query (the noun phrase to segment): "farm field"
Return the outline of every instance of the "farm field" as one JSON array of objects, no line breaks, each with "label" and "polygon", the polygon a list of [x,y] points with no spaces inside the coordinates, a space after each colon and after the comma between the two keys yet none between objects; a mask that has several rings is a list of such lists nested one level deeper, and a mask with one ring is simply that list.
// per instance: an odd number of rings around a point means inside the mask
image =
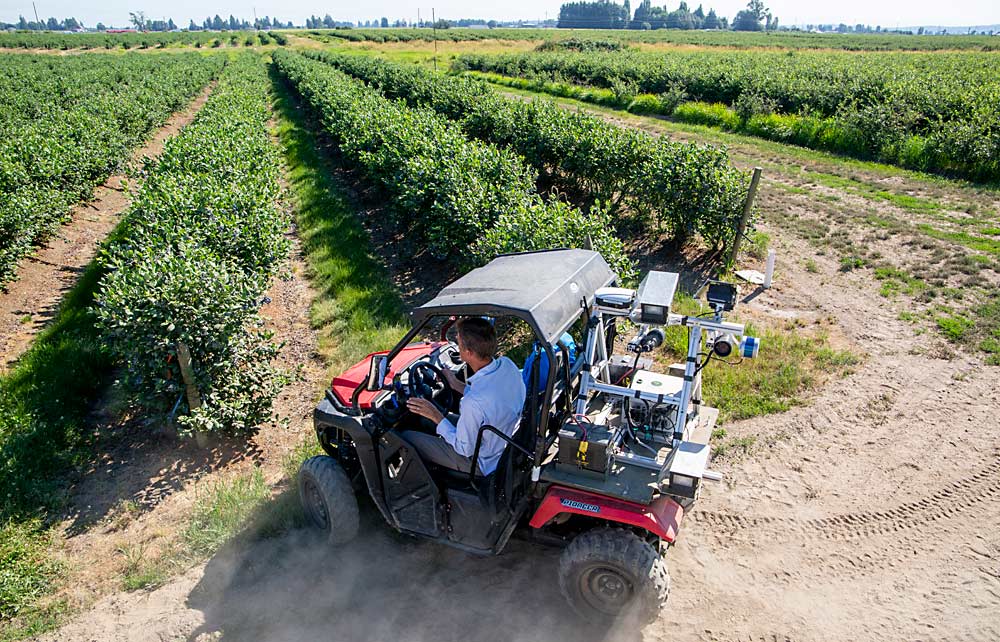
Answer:
[{"label": "farm field", "polygon": [[282,45],[286,37],[265,31],[253,32],[248,31],[212,32],[117,33],[85,33],[75,34],[19,32],[11,33],[0,33],[0,49],[84,50],[157,49],[190,47],[197,48],[216,48],[224,46],[253,46],[275,44]]},{"label": "farm field", "polygon": [[5,141],[0,153],[0,271],[0,285],[14,277],[14,265],[63,220],[72,204],[86,197],[126,160],[128,152],[145,139],[149,132],[198,91],[218,72],[220,59],[189,55],[160,60],[141,57],[110,58],[106,57],[69,58],[2,56],[5,73],[0,83],[0,136]]},{"label": "farm field", "polygon": [[[703,50],[692,52],[565,52],[459,56],[453,67],[536,81],[538,87],[570,97],[580,96],[636,112],[656,113],[685,122],[710,125],[788,143],[901,165],[908,168],[994,182],[1000,179],[1000,141],[998,137],[1000,58],[992,53],[894,53],[736,52]],[[587,86],[607,91],[585,93]]]},{"label": "farm field", "polygon": [[928,51],[949,50],[998,51],[997,39],[992,36],[915,36],[886,33],[857,35],[795,32],[763,33],[726,31],[642,30],[621,30],[501,28],[487,30],[459,28],[444,29],[434,32],[423,29],[394,28],[390,29],[335,29],[297,30],[283,32],[299,37],[305,37],[329,44],[340,41],[362,43],[416,43],[436,40],[448,42],[477,42],[490,46],[489,41],[541,41],[580,40],[668,45],[742,48],[829,49],[855,51]]},{"label": "farm field", "polygon": [[[62,299],[0,379],[0,496],[11,498],[0,511],[0,640],[439,639],[656,640],[993,640],[1000,636],[1000,512],[998,408],[1000,349],[1000,198],[990,157],[964,156],[962,166],[903,168],[874,153],[836,154],[629,107],[646,91],[661,100],[659,56],[686,56],[685,92],[697,103],[785,96],[788,111],[836,120],[865,97],[892,98],[920,113],[912,127],[979,126],[991,133],[992,39],[712,34],[574,32],[576,38],[624,39],[643,50],[612,54],[532,51],[551,31],[446,29],[436,72],[425,30],[287,32],[287,44],[195,52],[193,41],[138,53],[9,54],[15,74],[0,79],[0,103],[24,129],[91,124],[125,109],[145,128],[93,152],[96,169],[80,180],[77,160],[64,155],[43,166],[21,146],[0,143],[6,176],[67,176],[59,212],[9,263],[12,280],[0,303],[33,314],[30,298],[7,304],[31,264],[76,225],[91,231],[77,240],[93,248],[56,296]],[[334,549],[303,527],[294,480],[300,462],[318,452],[311,417],[333,374],[397,340],[409,328],[405,312],[472,267],[503,253],[564,245],[597,248],[627,280],[654,268],[679,271],[688,292],[709,276],[762,266],[769,247],[778,253],[774,288],[742,287],[737,316],[764,338],[760,357],[746,366],[705,370],[706,400],[721,409],[723,422],[713,435],[713,466],[725,480],[706,488],[667,555],[673,584],[666,609],[644,629],[587,627],[569,617],[555,581],[559,554],[517,540],[498,558],[479,558],[393,533],[372,505],[362,503],[362,538]],[[110,173],[123,171],[136,149],[148,150],[148,160],[131,170],[102,233],[78,211]],[[726,265],[754,166],[764,168],[751,227],[735,265]],[[598,77],[634,83],[626,101],[596,101],[552,90],[557,84],[578,86],[585,66],[589,91],[602,91]],[[809,56],[809,73],[762,78],[755,69]],[[100,100],[58,74],[63,67],[90,85],[118,88]],[[814,82],[848,70],[877,90]],[[177,83],[139,111],[128,97]],[[669,335],[666,359],[677,359],[679,335]],[[911,129],[904,136],[935,140],[930,129]],[[194,369],[193,387],[181,361],[186,352]],[[26,101],[27,91],[64,100]],[[698,308],[685,292],[677,305]]]}]

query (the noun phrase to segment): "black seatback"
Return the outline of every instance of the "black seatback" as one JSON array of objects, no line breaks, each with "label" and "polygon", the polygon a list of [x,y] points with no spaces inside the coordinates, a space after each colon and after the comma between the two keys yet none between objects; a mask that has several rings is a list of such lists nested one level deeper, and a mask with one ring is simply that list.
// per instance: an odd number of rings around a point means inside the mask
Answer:
[{"label": "black seatback", "polygon": [[[498,511],[505,509],[512,510],[514,505],[520,498],[526,487],[524,472],[530,467],[530,458],[518,449],[507,445],[498,463],[496,470],[489,476],[481,489],[487,495],[483,498]],[[514,443],[530,451],[534,450],[534,436],[531,431],[530,410],[526,407],[522,415],[520,427],[513,437]]]}]

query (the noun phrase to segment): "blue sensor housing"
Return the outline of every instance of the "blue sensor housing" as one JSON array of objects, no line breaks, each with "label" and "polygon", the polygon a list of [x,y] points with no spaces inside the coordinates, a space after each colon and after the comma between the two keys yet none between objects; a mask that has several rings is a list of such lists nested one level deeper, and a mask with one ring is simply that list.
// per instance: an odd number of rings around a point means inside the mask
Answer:
[{"label": "blue sensor housing", "polygon": [[758,353],[760,345],[760,338],[749,336],[744,336],[740,344],[740,353],[743,358],[755,358]]}]

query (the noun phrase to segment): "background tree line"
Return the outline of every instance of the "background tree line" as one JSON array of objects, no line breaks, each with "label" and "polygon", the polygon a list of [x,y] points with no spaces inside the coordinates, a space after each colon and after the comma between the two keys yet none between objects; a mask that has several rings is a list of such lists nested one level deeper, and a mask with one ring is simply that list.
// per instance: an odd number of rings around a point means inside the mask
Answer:
[{"label": "background tree line", "polygon": [[[730,25],[727,17],[719,17],[713,8],[706,13],[701,4],[693,12],[685,1],[681,1],[679,7],[672,11],[665,6],[653,6],[650,0],[643,0],[632,15],[629,0],[625,0],[623,6],[609,0],[568,2],[562,5],[557,26],[562,28],[623,29],[728,29]],[[740,11],[732,22],[732,29],[747,31],[773,30],[778,28],[778,21],[764,5],[762,0],[750,0],[746,9]]]},{"label": "background tree line", "polygon": [[[199,26],[193,19],[189,23],[187,31],[214,30],[240,30],[294,28],[292,21],[284,22],[267,16],[252,23],[244,19],[240,21],[231,15],[226,20],[217,15],[212,18],[206,18]],[[78,31],[86,28],[82,22],[72,17],[61,20],[52,17],[45,21],[29,21],[20,15],[17,23],[0,23],[0,30],[13,29],[28,31]],[[130,13],[130,26],[138,31],[163,32],[179,30],[178,25],[171,19],[148,19],[143,11]],[[109,28],[99,21],[94,27],[97,31],[104,31]]]}]

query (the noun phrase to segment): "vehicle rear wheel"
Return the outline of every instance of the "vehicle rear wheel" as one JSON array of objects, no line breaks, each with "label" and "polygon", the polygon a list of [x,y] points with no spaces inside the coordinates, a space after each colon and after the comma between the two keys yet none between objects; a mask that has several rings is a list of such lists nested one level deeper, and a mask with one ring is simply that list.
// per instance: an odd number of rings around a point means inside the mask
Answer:
[{"label": "vehicle rear wheel", "polygon": [[321,455],[312,457],[304,462],[300,469],[298,479],[298,490],[303,509],[310,524],[326,532],[329,540],[333,544],[343,544],[353,539],[357,534],[359,527],[359,515],[357,501],[350,481],[340,464],[333,458]]},{"label": "vehicle rear wheel", "polygon": [[634,613],[638,620],[645,623],[655,620],[669,593],[670,581],[665,561],[655,548],[632,532],[620,529],[603,528],[587,532],[575,538],[564,551],[560,559],[559,576],[560,589],[572,608],[583,618],[590,621],[607,620]]}]

